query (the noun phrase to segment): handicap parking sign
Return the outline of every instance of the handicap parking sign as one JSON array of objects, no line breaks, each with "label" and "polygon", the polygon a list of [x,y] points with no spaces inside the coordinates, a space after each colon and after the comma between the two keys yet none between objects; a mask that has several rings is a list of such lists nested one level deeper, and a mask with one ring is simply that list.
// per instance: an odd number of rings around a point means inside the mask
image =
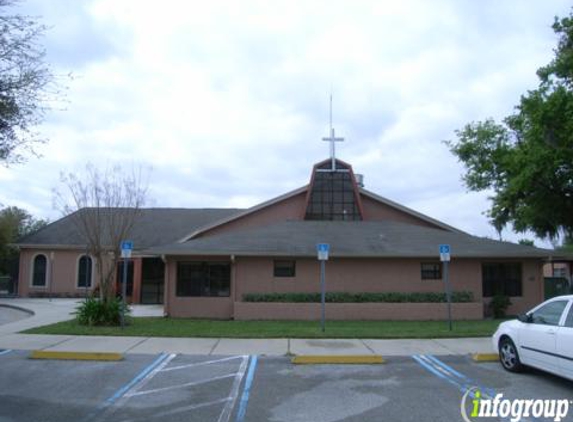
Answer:
[{"label": "handicap parking sign", "polygon": [[318,245],[317,243],[317,248],[318,260],[328,260],[329,248],[329,244],[325,243],[319,243]]}]

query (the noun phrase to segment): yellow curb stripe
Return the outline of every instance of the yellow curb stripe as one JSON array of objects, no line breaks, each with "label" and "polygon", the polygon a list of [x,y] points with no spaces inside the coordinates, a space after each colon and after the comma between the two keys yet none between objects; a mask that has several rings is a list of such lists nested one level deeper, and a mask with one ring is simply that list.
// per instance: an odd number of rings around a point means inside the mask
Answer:
[{"label": "yellow curb stripe", "polygon": [[291,361],[294,364],[381,364],[385,363],[384,359],[379,355],[299,355],[294,357]]},{"label": "yellow curb stripe", "polygon": [[119,353],[90,352],[76,352],[56,351],[34,350],[29,357],[31,359],[43,359],[66,360],[79,360],[102,361],[118,361],[123,359],[123,355]]},{"label": "yellow curb stripe", "polygon": [[499,358],[498,354],[494,353],[474,353],[472,356],[473,361],[478,362],[495,362],[499,360]]}]

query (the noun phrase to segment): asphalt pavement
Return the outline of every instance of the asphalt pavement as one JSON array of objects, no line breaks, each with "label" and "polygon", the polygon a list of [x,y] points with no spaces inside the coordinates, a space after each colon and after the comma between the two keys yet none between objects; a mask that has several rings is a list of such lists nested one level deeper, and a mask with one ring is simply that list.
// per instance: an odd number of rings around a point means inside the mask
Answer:
[{"label": "asphalt pavement", "polygon": [[[515,375],[504,371],[498,363],[475,363],[467,356],[416,355],[390,358],[384,365],[293,365],[287,357],[265,357],[250,355],[214,356],[197,356],[161,353],[156,355],[127,354],[125,360],[114,362],[43,361],[29,359],[23,350],[0,354],[0,420],[23,422],[87,422],[98,421],[121,422],[134,421],[260,422],[267,421],[279,422],[448,421],[463,421],[461,410],[466,392],[479,390],[484,398],[502,394],[503,399],[570,400],[573,383],[535,370]],[[568,410],[562,421],[573,421],[573,410]],[[511,420],[507,418],[471,418],[472,421],[489,420]],[[472,399],[466,399],[464,410],[471,411]]]},{"label": "asphalt pavement", "polygon": [[[29,335],[17,333],[22,329],[69,319],[77,303],[69,300],[23,300],[6,303],[12,307],[0,306],[0,312],[11,312],[0,327],[0,422],[90,422],[99,421],[122,422],[132,421],[295,422],[421,421],[532,420],[528,418],[463,418],[462,412],[471,412],[476,391],[488,400],[501,394],[501,399],[565,400],[570,406],[560,420],[573,422],[572,382],[535,370],[516,375],[505,371],[498,362],[478,363],[471,359],[470,352],[492,352],[489,338],[418,340],[225,339],[70,336]],[[369,365],[295,365],[290,361],[293,354],[342,356],[376,354],[384,356],[385,364]],[[120,352],[124,359],[111,361],[45,360],[30,359],[30,350]],[[160,312],[160,308],[144,308],[134,312],[148,315]],[[26,310],[14,318],[18,306]]]}]

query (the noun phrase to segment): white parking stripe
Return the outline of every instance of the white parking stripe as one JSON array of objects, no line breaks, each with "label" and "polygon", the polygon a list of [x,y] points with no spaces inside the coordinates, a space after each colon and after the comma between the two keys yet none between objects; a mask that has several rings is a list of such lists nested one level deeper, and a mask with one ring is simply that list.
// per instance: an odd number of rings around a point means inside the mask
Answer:
[{"label": "white parking stripe", "polygon": [[[217,405],[231,400],[230,396],[225,398],[216,400],[177,408],[153,414],[153,417],[161,417],[174,415],[179,413],[183,413],[187,411],[194,410],[206,407]],[[146,417],[135,419],[126,419],[120,422],[134,422],[138,420],[148,420],[149,416],[144,416]]]},{"label": "white parking stripe", "polygon": [[231,414],[238,396],[241,383],[246,371],[248,363],[249,356],[244,356],[242,361],[238,372],[236,373],[229,397],[230,399],[224,407],[218,419],[218,422],[227,422],[230,420]]},{"label": "white parking stripe", "polygon": [[211,378],[199,381],[197,381],[176,385],[154,389],[135,392],[130,394],[126,394],[126,397],[132,397],[150,394],[182,388],[199,385],[212,382],[219,380],[231,378],[237,375],[234,373],[224,375]]},{"label": "white parking stripe", "polygon": [[238,356],[233,356],[219,359],[201,362],[194,363],[190,364],[175,366],[163,369],[163,372],[165,372],[196,367],[206,365],[240,359],[244,358],[243,354]]},{"label": "white parking stripe", "polygon": [[173,359],[176,357],[176,354],[170,354],[156,367],[151,371],[144,377],[131,386],[126,390],[122,394],[114,403],[110,403],[110,404],[101,415],[97,415],[100,420],[105,420],[111,415],[118,411],[129,398],[129,395],[134,391],[138,390],[145,385],[158,373]]},{"label": "white parking stripe", "polygon": [[138,391],[143,387],[154,377],[166,367],[178,354],[170,354],[164,361],[146,376],[136,385],[125,394],[125,397],[129,397],[134,393]]}]

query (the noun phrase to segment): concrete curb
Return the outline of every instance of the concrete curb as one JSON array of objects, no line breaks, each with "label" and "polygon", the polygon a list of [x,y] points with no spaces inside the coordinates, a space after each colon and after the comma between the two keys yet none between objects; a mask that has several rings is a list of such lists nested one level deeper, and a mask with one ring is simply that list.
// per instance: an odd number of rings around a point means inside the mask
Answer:
[{"label": "concrete curb", "polygon": [[36,313],[32,310],[22,307],[16,305],[0,303],[0,307],[3,307],[18,310],[27,313],[32,316]]},{"label": "concrete curb", "polygon": [[497,362],[499,359],[499,355],[495,353],[476,353],[472,354],[472,360],[476,362]]},{"label": "concrete curb", "polygon": [[299,355],[292,358],[291,362],[294,364],[382,364],[386,361],[379,355]]},{"label": "concrete curb", "polygon": [[34,350],[29,357],[31,359],[39,359],[62,360],[78,360],[101,361],[116,361],[123,360],[123,354],[119,353],[91,352],[74,352],[56,351]]}]

